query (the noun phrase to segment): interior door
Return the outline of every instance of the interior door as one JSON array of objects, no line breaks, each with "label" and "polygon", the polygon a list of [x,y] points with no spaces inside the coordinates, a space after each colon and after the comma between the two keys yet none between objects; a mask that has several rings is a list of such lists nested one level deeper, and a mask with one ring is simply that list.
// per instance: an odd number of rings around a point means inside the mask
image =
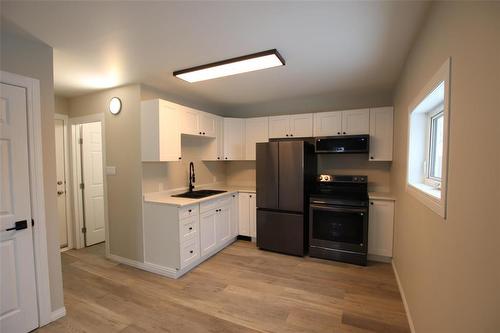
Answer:
[{"label": "interior door", "polygon": [[59,233],[60,247],[62,248],[68,246],[67,214],[66,199],[66,181],[65,158],[65,130],[64,121],[60,119],[55,119],[55,140],[56,162],[56,179],[57,203],[59,223]]},{"label": "interior door", "polygon": [[[301,141],[283,141],[279,143],[279,209],[282,210],[296,212],[303,212],[304,206],[304,148],[304,143]],[[260,200],[260,192],[259,195],[258,200]]]},{"label": "interior door", "polygon": [[105,222],[104,199],[103,173],[102,138],[101,131],[101,122],[94,122],[82,124],[82,169],[84,188],[83,192],[84,210],[84,217],[86,230],[85,239],[86,246],[88,246],[105,241]]},{"label": "interior door", "polygon": [[268,209],[278,209],[279,159],[279,142],[271,142],[267,143],[256,143],[256,188],[258,196],[257,201],[257,207]]},{"label": "interior door", "polygon": [[[0,185],[1,189],[0,204],[0,332],[28,332],[38,327],[38,316],[36,292],[33,244],[31,220],[30,193],[28,161],[27,121],[26,96],[25,89],[1,83],[0,92]],[[21,230],[11,230],[17,225]]]}]

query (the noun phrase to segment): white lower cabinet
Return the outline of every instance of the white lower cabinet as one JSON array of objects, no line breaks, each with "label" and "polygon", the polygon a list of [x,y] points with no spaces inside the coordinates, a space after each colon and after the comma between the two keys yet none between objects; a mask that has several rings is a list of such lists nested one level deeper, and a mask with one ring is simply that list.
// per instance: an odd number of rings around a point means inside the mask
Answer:
[{"label": "white lower cabinet", "polygon": [[256,237],[256,193],[239,193],[238,215],[239,235],[245,236]]},{"label": "white lower cabinet", "polygon": [[368,254],[371,255],[387,257],[392,257],[393,253],[393,234],[394,212],[394,201],[388,200],[370,200],[368,235]]},{"label": "white lower cabinet", "polygon": [[217,244],[216,235],[216,214],[215,210],[211,210],[200,215],[200,234],[202,235],[200,238],[201,252],[201,256],[204,256],[210,253],[215,248]]}]

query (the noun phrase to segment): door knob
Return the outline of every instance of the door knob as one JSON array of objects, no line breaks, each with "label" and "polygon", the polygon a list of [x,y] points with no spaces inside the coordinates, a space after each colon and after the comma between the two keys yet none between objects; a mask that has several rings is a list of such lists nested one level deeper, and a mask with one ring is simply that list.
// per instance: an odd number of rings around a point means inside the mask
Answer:
[{"label": "door knob", "polygon": [[27,220],[16,221],[14,227],[5,229],[5,231],[20,230],[27,229]]}]

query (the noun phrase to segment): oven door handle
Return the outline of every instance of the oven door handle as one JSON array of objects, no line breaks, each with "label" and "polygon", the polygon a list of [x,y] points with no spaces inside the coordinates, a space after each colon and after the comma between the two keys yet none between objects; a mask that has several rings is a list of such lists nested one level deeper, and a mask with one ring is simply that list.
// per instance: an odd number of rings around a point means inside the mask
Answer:
[{"label": "oven door handle", "polygon": [[364,214],[368,213],[366,208],[361,208],[339,207],[335,207],[311,204],[309,208],[314,209],[328,211],[339,212],[358,213]]}]

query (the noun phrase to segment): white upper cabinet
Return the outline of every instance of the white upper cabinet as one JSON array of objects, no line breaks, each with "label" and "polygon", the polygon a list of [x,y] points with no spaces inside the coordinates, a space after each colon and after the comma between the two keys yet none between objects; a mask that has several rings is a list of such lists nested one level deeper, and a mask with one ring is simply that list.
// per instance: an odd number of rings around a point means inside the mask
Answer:
[{"label": "white upper cabinet", "polygon": [[223,127],[224,135],[223,142],[224,160],[243,160],[245,151],[244,149],[245,129],[245,120],[236,118],[224,118],[223,123]]},{"label": "white upper cabinet", "polygon": [[342,135],[351,135],[368,134],[370,125],[370,113],[369,109],[359,109],[355,110],[342,111]]},{"label": "white upper cabinet", "polygon": [[332,112],[323,112],[314,114],[314,136],[317,137],[342,135],[342,112],[338,111],[334,111]]},{"label": "white upper cabinet", "polygon": [[245,160],[256,160],[256,143],[263,142],[268,142],[269,140],[268,117],[258,117],[256,118],[249,118],[245,119]]},{"label": "white upper cabinet", "polygon": [[288,116],[275,116],[269,117],[269,138],[282,138],[287,137],[289,136],[290,126],[290,116],[286,115]]},{"label": "white upper cabinet", "polygon": [[393,155],[393,107],[382,107],[378,108],[370,108],[370,146],[369,161],[392,161]]},{"label": "white upper cabinet", "polygon": [[312,137],[313,133],[313,116],[312,112],[307,114],[289,115],[281,116],[277,116],[269,117],[269,138],[303,137]]},{"label": "white upper cabinet", "polygon": [[293,137],[313,137],[313,116],[312,112],[307,114],[290,115],[290,130],[289,134]]},{"label": "white upper cabinet", "polygon": [[393,231],[394,209],[394,202],[387,200],[371,200],[370,203],[369,213],[368,244],[368,253],[374,255],[389,257],[392,257],[393,249]]},{"label": "white upper cabinet", "polygon": [[199,126],[198,122],[199,120],[199,116],[198,111],[190,108],[181,106],[179,105],[178,107],[181,112],[180,121],[180,131],[184,134],[195,135],[199,135],[199,129],[198,131]]},{"label": "white upper cabinet", "polygon": [[181,160],[181,147],[180,120],[183,113],[180,109],[178,105],[166,101],[155,99],[141,102],[141,151],[142,161],[177,161]]},{"label": "white upper cabinet", "polygon": [[202,160],[208,161],[212,161],[223,160],[224,156],[223,155],[223,131],[224,133],[223,125],[223,117],[212,115],[213,120],[215,128],[215,134],[212,140],[212,134],[205,140],[201,140],[200,144],[202,148]]},{"label": "white upper cabinet", "polygon": [[204,112],[199,112],[198,119],[198,125],[199,123],[198,131],[198,135],[201,135],[211,137],[216,137],[217,131],[216,124],[217,120],[217,116]]}]

